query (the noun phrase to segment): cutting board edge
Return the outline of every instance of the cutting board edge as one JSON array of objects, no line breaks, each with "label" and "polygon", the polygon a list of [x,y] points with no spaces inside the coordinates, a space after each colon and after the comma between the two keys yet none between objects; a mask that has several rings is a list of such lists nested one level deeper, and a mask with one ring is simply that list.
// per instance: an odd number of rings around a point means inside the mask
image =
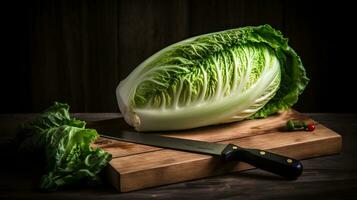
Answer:
[{"label": "cutting board edge", "polygon": [[121,191],[120,185],[121,187],[120,180],[120,174],[112,165],[108,164],[104,169],[104,172],[105,180],[109,182],[117,191]]}]

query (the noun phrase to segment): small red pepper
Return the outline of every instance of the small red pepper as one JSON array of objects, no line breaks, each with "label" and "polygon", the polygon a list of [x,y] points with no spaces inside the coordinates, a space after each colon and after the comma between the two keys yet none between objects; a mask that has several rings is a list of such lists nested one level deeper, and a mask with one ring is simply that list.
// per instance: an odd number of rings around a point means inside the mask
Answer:
[{"label": "small red pepper", "polygon": [[309,123],[309,124],[304,121],[298,120],[289,120],[287,123],[287,130],[292,131],[303,130],[310,131],[314,131],[315,129],[315,125],[313,123]]},{"label": "small red pepper", "polygon": [[315,129],[315,125],[312,123],[311,123],[307,125],[306,130],[309,131],[314,131]]}]

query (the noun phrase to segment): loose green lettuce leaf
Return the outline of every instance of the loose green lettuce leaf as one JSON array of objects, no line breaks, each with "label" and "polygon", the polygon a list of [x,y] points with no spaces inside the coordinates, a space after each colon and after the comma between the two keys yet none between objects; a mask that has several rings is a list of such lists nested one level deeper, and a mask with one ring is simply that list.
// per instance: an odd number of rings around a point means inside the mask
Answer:
[{"label": "loose green lettuce leaf", "polygon": [[21,129],[18,135],[19,147],[20,151],[32,151],[44,153],[46,160],[46,168],[47,173],[43,176],[40,184],[40,188],[46,190],[55,190],[59,187],[74,184],[84,180],[91,182],[99,180],[98,174],[108,163],[111,159],[112,155],[98,148],[94,149],[89,145],[98,138],[98,133],[93,129],[86,129],[84,121],[78,120],[70,117],[69,112],[69,105],[55,102],[55,104],[33,121],[24,125]]},{"label": "loose green lettuce leaf", "polygon": [[186,129],[241,120],[265,117],[290,107],[295,103],[309,81],[299,57],[288,45],[288,40],[278,31],[267,25],[253,27],[247,27],[235,29],[193,37],[167,47],[150,57],[142,63],[125,79],[118,86],[116,92],[119,107],[126,121],[140,131],[150,131]]}]

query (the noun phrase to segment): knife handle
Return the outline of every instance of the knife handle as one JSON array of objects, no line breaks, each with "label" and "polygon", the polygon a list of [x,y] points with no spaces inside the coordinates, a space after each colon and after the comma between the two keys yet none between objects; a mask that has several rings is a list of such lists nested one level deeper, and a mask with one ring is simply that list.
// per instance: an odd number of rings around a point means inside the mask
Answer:
[{"label": "knife handle", "polygon": [[252,149],[248,149],[239,147],[232,144],[230,144],[222,151],[222,156],[223,160],[228,161],[242,161],[261,169],[262,169],[289,179],[295,179],[301,175],[303,170],[303,164],[298,160],[280,155],[265,151],[266,150]]}]

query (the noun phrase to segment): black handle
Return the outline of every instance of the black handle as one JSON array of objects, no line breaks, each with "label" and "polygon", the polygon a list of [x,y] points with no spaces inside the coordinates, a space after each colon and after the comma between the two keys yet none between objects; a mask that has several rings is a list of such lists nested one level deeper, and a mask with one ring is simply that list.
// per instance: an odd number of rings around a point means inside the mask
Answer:
[{"label": "black handle", "polygon": [[230,143],[222,152],[222,158],[226,161],[242,161],[261,169],[265,170],[278,175],[291,179],[295,179],[301,175],[303,170],[303,164],[298,160],[269,152],[263,150],[255,149],[247,149],[236,146]]}]

